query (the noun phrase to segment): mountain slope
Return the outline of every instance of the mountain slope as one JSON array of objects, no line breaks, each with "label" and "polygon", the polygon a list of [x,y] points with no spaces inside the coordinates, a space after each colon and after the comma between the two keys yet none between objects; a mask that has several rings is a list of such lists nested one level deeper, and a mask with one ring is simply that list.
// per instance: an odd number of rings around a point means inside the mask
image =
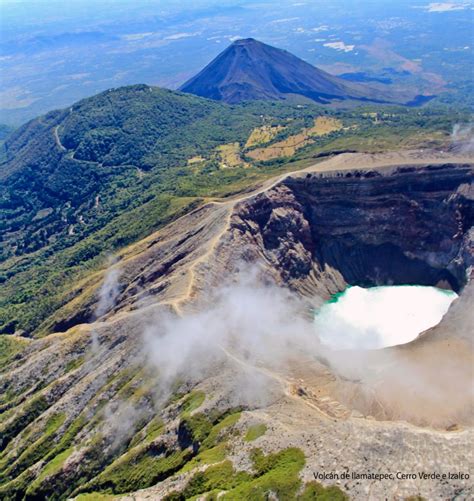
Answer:
[{"label": "mountain slope", "polygon": [[[208,199],[242,191],[277,172],[293,168],[285,165],[287,161],[308,161],[322,151],[384,149],[401,145],[405,139],[412,146],[420,140],[420,133],[431,140],[439,137],[443,144],[453,124],[469,120],[463,114],[447,115],[444,111],[399,109],[381,123],[374,124],[370,116],[361,114],[360,110],[330,111],[311,103],[304,106],[261,101],[235,106],[144,85],[136,85],[111,90],[79,102],[68,109],[55,111],[31,121],[10,134],[5,141],[5,160],[0,166],[0,333],[19,333],[35,336],[67,328],[67,323],[53,321],[54,312],[87,290],[82,280],[105,265],[108,255],[144,237]],[[246,145],[250,135],[259,132],[277,131],[277,135],[265,138],[266,144],[292,140],[315,123],[315,118],[327,113],[338,117],[346,127],[331,134],[316,136],[296,153],[264,162],[256,161]]]},{"label": "mountain slope", "polygon": [[252,100],[283,100],[295,95],[303,96],[319,103],[326,103],[332,100],[354,100],[387,103],[410,104],[416,96],[402,94],[386,88],[351,83],[323,71],[298,58],[287,51],[275,48],[253,39],[243,39],[233,43],[220,54],[199,73],[181,86],[181,91],[212,99],[233,103]]},{"label": "mountain slope", "polygon": [[40,249],[58,239],[61,233],[68,230],[82,238],[92,229],[103,226],[113,215],[133,208],[168,188],[169,177],[179,175],[178,168],[186,165],[187,159],[195,155],[200,155],[226,141],[243,140],[257,120],[246,123],[249,113],[238,123],[233,117],[232,110],[219,104],[161,89],[138,85],[105,92],[77,103],[71,109],[52,112],[26,124],[9,136],[5,143],[6,162],[0,165],[0,226],[2,235],[0,261],[13,255],[19,256]]},{"label": "mountain slope", "polygon": [[[348,279],[401,280],[422,276],[433,284],[443,272],[451,274],[453,264],[465,273],[473,263],[468,252],[463,263],[458,259],[469,247],[472,207],[465,186],[472,177],[472,161],[426,151],[385,155],[344,154],[285,178],[277,177],[254,192],[222,202],[209,203],[153,234],[132,251],[123,251],[109,271],[119,272],[117,295],[99,320],[39,339],[25,340],[16,336],[0,336],[14,343],[24,342],[0,369],[0,500],[68,499],[78,495],[78,501],[118,495],[148,499],[190,499],[211,490],[224,492],[221,499],[265,499],[267,492],[280,500],[317,499],[321,496],[300,495],[321,464],[342,464],[354,471],[376,471],[383,457],[387,470],[436,471],[439,450],[463,471],[469,467],[472,414],[463,415],[455,395],[473,399],[468,380],[456,381],[457,392],[444,388],[439,402],[432,391],[417,392],[420,374],[438,381],[472,366],[472,348],[456,331],[473,298],[465,286],[453,322],[440,324],[437,335],[402,347],[413,363],[395,366],[394,350],[380,350],[368,356],[368,384],[346,373],[364,359],[354,352],[332,367],[321,357],[312,320],[306,321],[267,286],[273,280],[306,298],[304,311],[318,299],[345,288]],[[405,498],[415,493],[428,499],[472,498],[472,486],[466,479],[426,482],[408,479],[401,485]],[[252,282],[241,288],[220,290],[224,276],[236,281],[244,260],[262,262],[266,286]],[[365,499],[368,482],[352,479],[339,486],[354,499]],[[373,497],[385,500],[393,490],[393,479],[372,483]],[[390,243],[397,259],[381,260],[380,250]],[[441,427],[457,423],[461,430],[440,432],[429,428],[432,423]],[[320,499],[347,500],[339,490]],[[151,487],[151,492],[127,495],[131,491]],[[405,252],[413,257],[413,265],[406,268]],[[256,438],[248,434],[258,426],[262,431]],[[405,390],[401,403],[393,389]],[[385,360],[383,378],[376,362]],[[243,295],[257,303],[241,305]],[[461,221],[462,235],[452,238]],[[173,307],[184,314],[179,318],[170,312]],[[425,403],[435,400],[434,413]],[[296,297],[284,296],[290,306]],[[298,474],[306,460],[306,473]]]},{"label": "mountain slope", "polygon": [[[103,252],[110,252],[150,233],[170,217],[197,200],[201,189],[208,195],[215,188],[213,170],[195,172],[187,167],[187,159],[197,156],[210,157],[214,148],[223,143],[237,141],[245,142],[250,132],[261,120],[253,111],[237,113],[223,104],[144,85],[137,85],[105,92],[77,103],[69,109],[51,112],[22,126],[7,138],[5,143],[6,161],[0,164],[0,281],[3,285],[0,295],[0,324],[8,332],[19,328],[17,314],[26,315],[32,319],[21,325],[28,333],[44,314],[39,314],[52,294],[62,296],[59,285],[67,275],[74,274],[75,267],[95,258]],[[21,275],[25,276],[10,289],[10,279]],[[224,172],[218,188],[225,188]],[[54,285],[46,280],[55,272]],[[31,267],[37,266],[37,272],[31,276]]]}]

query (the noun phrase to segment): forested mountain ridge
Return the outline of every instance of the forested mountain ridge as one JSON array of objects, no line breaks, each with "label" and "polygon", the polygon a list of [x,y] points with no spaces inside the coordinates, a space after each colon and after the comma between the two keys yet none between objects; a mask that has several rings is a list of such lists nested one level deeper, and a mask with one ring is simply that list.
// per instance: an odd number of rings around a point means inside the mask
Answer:
[{"label": "forested mountain ridge", "polygon": [[[77,223],[74,233],[81,233],[91,223],[90,212],[94,211],[94,220],[107,211],[122,210],[141,204],[146,190],[163,188],[168,167],[186,166],[186,159],[202,154],[223,143],[244,138],[259,121],[254,112],[240,112],[240,120],[236,120],[232,108],[205,100],[145,86],[134,86],[106,92],[80,102],[68,110],[56,111],[26,124],[13,133],[6,141],[6,161],[0,169],[2,218],[0,222],[4,237],[3,258],[37,250],[50,242],[51,236]],[[7,237],[28,226],[28,230],[12,239]]]},{"label": "forested mountain ridge", "polygon": [[[80,102],[69,109],[51,112],[22,126],[9,136],[5,143],[6,160],[0,167],[0,197],[1,259],[3,263],[0,275],[2,282],[38,263],[42,267],[46,258],[78,245],[61,263],[57,272],[61,274],[95,257],[106,249],[110,251],[133,241],[163,223],[162,217],[192,202],[186,190],[187,159],[208,152],[220,144],[245,138],[260,119],[255,112],[240,112],[238,121],[231,107],[198,98],[144,85],[138,85],[108,91]],[[118,216],[124,216],[142,206],[141,216],[111,229],[106,226]],[[6,299],[19,307],[30,297],[17,289]],[[15,330],[10,309],[8,315],[0,315],[0,324],[10,324],[6,331]],[[96,240],[83,242],[84,238],[98,231],[103,232]],[[25,284],[35,284],[31,277],[25,277]],[[177,197],[172,203],[169,196]]]},{"label": "forested mountain ridge", "polygon": [[332,110],[313,104],[302,105],[270,102],[254,102],[236,106],[145,85],[137,85],[107,91],[77,103],[69,109],[54,111],[29,122],[13,132],[5,140],[5,160],[0,167],[0,332],[30,334],[60,329],[50,318],[52,313],[75,297],[81,289],[77,281],[105,264],[108,255],[148,235],[176,217],[205,202],[208,197],[218,197],[247,189],[258,181],[286,170],[294,170],[300,161],[313,162],[312,157],[346,149],[374,151],[424,142],[445,144],[454,123],[466,120],[466,113],[431,109],[388,108],[383,109]]},{"label": "forested mountain ridge", "polygon": [[[234,137],[234,132],[239,126],[227,121],[220,105],[188,96],[179,96],[169,91],[143,86],[134,86],[106,92],[81,102],[68,110],[54,112],[26,124],[9,137],[5,144],[7,161],[2,167],[0,174],[3,180],[2,207],[4,211],[2,226],[7,232],[14,231],[28,220],[40,219],[42,228],[49,220],[57,222],[58,217],[66,224],[72,222],[70,211],[86,212],[95,202],[90,197],[98,194],[114,180],[120,180],[133,190],[138,185],[136,172],[178,165],[183,159]],[[54,211],[57,206],[68,202],[70,206],[69,214],[58,215]],[[41,242],[33,243],[31,233],[27,243],[18,242],[18,246],[27,245],[34,251],[34,246],[41,246]],[[41,210],[52,210],[50,214],[38,214]]]},{"label": "forested mountain ridge", "polygon": [[[258,255],[289,279],[315,275],[307,265],[307,253],[320,238],[319,222],[334,227],[328,213],[342,223],[336,230],[353,243],[352,226],[358,227],[365,239],[373,236],[364,229],[375,223],[371,213],[363,219],[368,226],[357,226],[361,211],[356,207],[347,218],[354,188],[363,196],[359,208],[367,207],[384,220],[386,212],[372,201],[397,200],[394,212],[380,239],[393,234],[425,206],[416,202],[416,194],[426,191],[427,206],[450,211],[450,220],[440,226],[451,234],[458,223],[455,204],[463,204],[464,188],[445,206],[434,198],[433,186],[455,190],[446,180],[455,175],[462,187],[470,166],[448,154],[454,124],[470,122],[470,112],[443,108],[369,107],[338,111],[311,104],[256,102],[235,106],[142,85],[111,90],[29,122],[6,138],[6,161],[0,164],[2,259],[0,263],[0,499],[64,499],[84,493],[83,499],[119,495],[172,480],[186,470],[192,475],[188,488],[183,484],[169,499],[187,499],[210,489],[202,481],[202,462],[217,462],[217,475],[232,482],[216,484],[219,489],[236,489],[239,500],[253,496],[255,486],[278,473],[285,499],[306,499],[316,487],[302,484],[302,498],[295,497],[305,454],[290,448],[265,460],[265,469],[244,478],[226,460],[231,436],[245,444],[254,422],[247,402],[241,424],[241,407],[230,403],[220,364],[217,377],[196,388],[188,381],[160,391],[161,377],[148,370],[146,359],[150,351],[140,342],[154,313],[170,314],[202,296],[212,281],[221,282],[233,265]],[[308,204],[316,185],[337,194],[339,210],[334,211],[334,197],[327,198],[327,212],[313,212],[315,230],[307,231]],[[410,238],[425,259],[432,259],[425,240]],[[347,499],[336,487],[316,492]],[[363,244],[355,255],[374,265]],[[373,186],[379,182],[387,183],[386,199]],[[364,434],[372,450],[372,420]],[[330,444],[341,428],[325,430]],[[458,454],[464,454],[467,442],[460,436]],[[224,378],[234,381],[234,367],[233,363]],[[103,308],[101,302],[111,290],[111,301]],[[297,465],[290,473],[279,464],[286,464]],[[424,178],[443,176],[438,184]],[[392,186],[393,177],[406,192]],[[293,393],[290,402],[306,398]],[[164,406],[157,412],[156,395]],[[166,494],[176,490],[163,483]],[[345,419],[344,409],[334,419]],[[399,444],[398,428],[392,441]],[[348,186],[343,193],[334,184]],[[283,173],[293,174],[282,182]],[[335,284],[330,272],[328,284]]]}]

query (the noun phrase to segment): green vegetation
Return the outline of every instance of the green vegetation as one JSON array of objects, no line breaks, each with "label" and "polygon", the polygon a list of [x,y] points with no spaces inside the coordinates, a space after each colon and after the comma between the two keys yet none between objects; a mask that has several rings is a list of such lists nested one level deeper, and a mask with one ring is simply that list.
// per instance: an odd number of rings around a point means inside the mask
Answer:
[{"label": "green vegetation", "polygon": [[40,473],[34,480],[34,481],[22,487],[22,491],[27,490],[24,494],[25,499],[53,499],[52,494],[54,495],[54,499],[59,499],[60,497],[54,488],[50,487],[47,495],[43,489],[44,482],[48,482],[48,477],[53,476],[59,472],[64,464],[74,451],[73,446],[72,448],[67,449],[60,454],[56,456],[48,463],[46,465]]},{"label": "green vegetation", "polygon": [[227,500],[239,500],[243,499],[262,500],[268,499],[268,495],[271,491],[280,499],[290,500],[295,498],[301,483],[298,476],[299,472],[304,465],[305,461],[302,451],[295,448],[289,448],[275,454],[264,455],[260,450],[256,449],[252,452],[252,459],[254,466],[255,474],[235,471],[230,461],[225,461],[195,474],[188,483],[182,492],[171,493],[166,499],[169,501],[186,500],[205,493],[217,493],[221,491],[226,491],[221,498]]},{"label": "green vegetation", "polygon": [[299,474],[305,463],[304,453],[299,449],[295,448],[289,448],[278,452],[265,455],[260,449],[254,449],[251,453],[254,473],[235,471],[230,461],[223,461],[202,471],[195,474],[181,492],[174,492],[165,497],[166,501],[182,501],[204,495],[206,500],[214,500],[220,492],[219,499],[231,501],[239,501],[243,499],[249,499],[257,501],[265,501],[271,495],[278,499],[288,501],[307,501],[311,500],[332,501],[348,501],[348,496],[336,486],[325,487],[315,482],[306,483],[301,493],[301,482]]},{"label": "green vegetation", "polygon": [[61,438],[59,442],[51,452],[44,458],[46,461],[50,461],[55,457],[60,454],[66,449],[70,447],[73,442],[75,437],[79,432],[85,425],[87,421],[85,415],[81,414],[74,420],[64,433]]},{"label": "green vegetation", "polygon": [[219,445],[203,451],[190,461],[182,468],[181,472],[185,472],[190,471],[197,467],[201,465],[208,464],[212,464],[220,462],[225,460],[227,452],[227,443],[220,443]]},{"label": "green vegetation", "polygon": [[81,494],[75,498],[78,501],[108,501],[114,499],[115,496],[106,494],[96,493],[89,493],[85,494]]},{"label": "green vegetation", "polygon": [[[72,446],[53,457],[39,474],[31,485],[27,486],[25,499],[67,499],[77,485],[82,485],[84,481],[97,475],[111,459],[111,451],[106,449],[107,442],[101,433],[97,433],[82,442],[80,446]],[[76,462],[73,469],[66,474],[62,469],[65,463],[76,450],[80,457],[80,462]]]},{"label": "green vegetation", "polygon": [[252,459],[256,473],[254,480],[247,485],[239,486],[229,499],[243,499],[247,498],[260,499],[265,499],[265,494],[270,491],[275,492],[280,499],[290,499],[295,496],[299,489],[301,483],[298,475],[305,463],[304,453],[299,449],[295,448],[289,448],[277,453],[265,455],[259,449],[255,449],[252,454]]},{"label": "green vegetation", "polygon": [[180,425],[181,429],[186,436],[189,437],[189,441],[197,443],[202,443],[209,435],[212,429],[213,425],[212,416],[203,413],[199,413],[192,416],[185,416],[182,420]]},{"label": "green vegetation", "polygon": [[[225,418],[213,425],[206,437],[202,441],[199,454],[184,466],[182,471],[189,471],[202,464],[213,464],[224,460],[227,452],[227,438],[234,425],[239,421],[241,414],[239,411],[228,415]],[[193,432],[200,436],[204,436],[202,424],[197,434],[195,428]],[[199,423],[204,423],[205,419],[199,419]]]},{"label": "green vegetation", "polygon": [[150,445],[133,448],[110,465],[92,481],[84,486],[81,490],[101,491],[117,493],[123,493],[151,486],[177,472],[186,462],[191,456],[191,451],[187,450],[165,451],[161,445]]},{"label": "green vegetation", "polygon": [[[28,344],[28,340],[21,338],[5,335],[0,335],[0,370],[14,359],[18,355],[19,355]],[[2,400],[0,397],[0,401]]]},{"label": "green vegetation", "polygon": [[155,417],[134,435],[128,447],[132,448],[143,442],[150,442],[156,438],[160,436],[164,428],[164,424],[161,418]]},{"label": "green vegetation", "polygon": [[[24,494],[28,488],[39,496],[46,496],[50,489],[60,492],[71,492],[75,485],[75,481],[70,478],[66,485],[57,484],[55,478],[51,481],[54,485],[49,485],[48,475],[55,475],[61,470],[54,465],[62,465],[65,451],[70,451],[75,447],[84,452],[86,458],[79,469],[83,478],[75,480],[80,483],[95,476],[107,463],[113,459],[104,454],[104,447],[99,435],[92,441],[77,441],[78,434],[86,426],[92,428],[98,424],[102,418],[101,410],[106,401],[102,399],[103,392],[110,391],[119,392],[132,379],[139,373],[136,368],[131,367],[112,376],[104,385],[95,397],[91,400],[89,408],[85,408],[79,416],[67,425],[61,436],[57,437],[57,430],[65,421],[65,414],[56,414],[50,417],[42,429],[36,426],[31,431],[29,428],[18,445],[12,448],[13,442],[9,443],[1,455],[0,466],[1,475],[0,482],[5,482],[0,489],[0,494],[7,499],[12,496],[15,492]],[[21,471],[38,461],[42,460],[47,470],[42,479],[30,486],[31,480],[29,470]],[[163,426],[159,418],[151,419],[146,428],[145,436],[148,441],[161,433]],[[16,436],[22,431],[21,422],[16,426],[13,421],[9,426],[14,428]],[[22,413],[18,418],[22,421]],[[15,478],[9,482],[9,478]]]},{"label": "green vegetation", "polygon": [[55,473],[59,470],[72,453],[75,448],[72,447],[65,450],[53,458],[46,466],[41,472],[37,479],[38,485],[46,477]]},{"label": "green vegetation", "polygon": [[302,493],[298,497],[298,501],[348,501],[349,497],[340,489],[336,486],[325,487],[317,482],[313,481],[306,484],[304,489]]},{"label": "green vegetation", "polygon": [[[2,228],[0,280],[4,285],[0,294],[0,316],[6,320],[1,329],[8,334],[17,329],[34,330],[52,313],[68,300],[72,281],[100,267],[105,255],[149,234],[190,208],[199,198],[201,191],[208,195],[210,186],[225,190],[225,185],[234,182],[234,173],[216,184],[211,173],[199,183],[188,182],[187,158],[210,151],[220,144],[239,138],[244,139],[249,129],[260,119],[250,111],[242,121],[236,120],[232,108],[201,99],[143,86],[133,86],[103,93],[75,105],[72,112],[54,112],[17,130],[6,143],[8,161],[2,165],[2,186],[0,192],[0,224]],[[66,151],[62,151],[55,141],[54,129]]]},{"label": "green vegetation", "polygon": [[164,424],[161,418],[155,416],[145,428],[146,434],[145,440],[147,441],[151,441],[158,437],[162,432],[164,428]]},{"label": "green vegetation", "polygon": [[129,450],[116,459],[87,484],[81,487],[78,492],[100,492],[120,494],[148,487],[180,471],[188,471],[201,464],[211,464],[224,460],[227,448],[227,435],[240,417],[240,413],[227,413],[220,411],[212,411],[209,416],[202,414],[189,415],[189,408],[200,405],[206,396],[201,392],[191,392],[184,401],[184,406],[188,409],[183,415],[179,432],[181,449],[169,450],[158,438],[164,429],[159,418],[155,418],[140,432],[134,438],[129,446]]},{"label": "green vegetation", "polygon": [[261,436],[264,435],[267,429],[266,425],[262,423],[262,424],[251,425],[248,429],[244,438],[245,441],[250,442],[255,440]]},{"label": "green vegetation", "polygon": [[205,399],[205,393],[201,391],[195,391],[190,393],[183,403],[181,409],[182,417],[186,416],[190,414],[201,406]]},{"label": "green vegetation", "polygon": [[21,408],[16,419],[11,421],[0,428],[0,435],[2,438],[0,445],[0,451],[2,451],[15,436],[38,417],[43,412],[49,407],[48,401],[42,396],[37,396],[30,401]]},{"label": "green vegetation", "polygon": [[35,476],[33,472],[29,470],[27,470],[21,474],[17,477],[10,481],[8,481],[0,486],[0,499],[7,501],[14,501],[18,500],[23,499],[26,490],[31,483],[35,480]]},{"label": "green vegetation", "polygon": [[69,360],[65,366],[65,371],[66,373],[74,370],[78,368],[83,364],[85,360],[84,356],[79,357]]},{"label": "green vegetation", "polygon": [[251,477],[247,472],[235,472],[231,462],[227,460],[215,466],[211,466],[202,472],[196,473],[191,479],[183,491],[179,493],[172,493],[164,499],[167,501],[174,501],[190,499],[201,494],[215,491],[226,490],[230,490],[245,482],[250,481]]},{"label": "green vegetation", "polygon": [[218,420],[212,427],[208,435],[203,441],[203,447],[207,448],[214,447],[218,442],[222,443],[224,439],[222,436],[224,432],[228,432],[239,420],[241,416],[241,412],[232,412],[224,416],[223,420]]},{"label": "green vegetation", "polygon": [[47,453],[54,445],[53,438],[57,430],[64,422],[66,417],[64,413],[59,413],[50,417],[41,431],[34,434],[39,437],[25,449],[11,467],[7,471],[7,475],[15,476],[44,457]]},{"label": "green vegetation", "polygon": [[[444,107],[415,109],[399,107],[382,108],[368,107],[345,111],[328,110],[313,104],[302,106],[278,103],[257,102],[233,106],[142,85],[138,85],[105,92],[76,104],[69,110],[52,112],[14,131],[6,140],[6,162],[2,163],[0,197],[0,225],[2,232],[0,243],[0,332],[7,333],[23,330],[38,335],[67,328],[88,318],[87,304],[92,302],[107,256],[148,235],[211,197],[222,197],[245,189],[263,179],[281,172],[300,168],[314,162],[314,157],[342,150],[371,151],[416,146],[446,145],[453,123],[469,121],[470,113]],[[245,156],[245,144],[254,129],[263,125],[278,127],[278,132],[269,143],[280,141],[312,125],[319,115],[341,120],[344,128],[316,138],[291,159],[281,158],[259,163]],[[239,143],[246,165],[223,169],[215,159],[219,146]],[[65,324],[61,319],[72,314],[78,318]],[[200,158],[200,162],[187,164],[192,158]]]},{"label": "green vegetation", "polygon": [[[125,388],[130,388],[132,395],[137,388],[128,386],[131,380],[136,385],[141,382],[142,370],[135,365],[111,375],[75,420],[66,423],[64,414],[55,414],[40,426],[36,423],[26,429],[18,443],[11,440],[0,455],[0,499],[22,499],[28,489],[28,499],[65,499],[78,486],[97,476],[116,457],[122,455],[126,447],[130,447],[126,441],[118,446],[110,447],[110,436],[108,443],[99,432],[90,439],[92,431],[97,430],[103,416],[101,410],[108,400],[103,395],[117,395]],[[163,423],[158,416],[152,419],[149,415],[144,417],[141,431],[142,435],[137,434],[137,443],[149,442],[162,433]],[[73,449],[82,455],[72,474],[61,472],[62,465]],[[27,426],[30,421],[23,422],[23,413],[17,412],[17,421],[8,422],[8,430],[12,430],[10,438],[17,435]],[[34,403],[33,410],[44,403],[39,395],[30,403]],[[36,463],[41,469],[31,475],[32,470],[25,469]],[[59,436],[58,431],[65,423],[64,429]]]}]

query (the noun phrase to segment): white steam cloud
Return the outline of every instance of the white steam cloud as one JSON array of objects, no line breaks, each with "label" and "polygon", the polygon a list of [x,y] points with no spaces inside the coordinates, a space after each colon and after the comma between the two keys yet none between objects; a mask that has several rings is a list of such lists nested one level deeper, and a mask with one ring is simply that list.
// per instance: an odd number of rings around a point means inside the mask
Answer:
[{"label": "white steam cloud", "polygon": [[[114,266],[115,261],[113,259],[109,259],[110,266],[105,275],[104,280],[98,292],[98,301],[94,313],[94,318],[99,318],[112,309],[115,305],[120,292],[120,284],[119,279],[121,274],[121,270],[118,267]],[[100,343],[96,330],[92,329],[91,334],[92,348],[92,354],[95,355],[99,353]]]},{"label": "white steam cloud", "polygon": [[100,317],[109,311],[114,307],[120,291],[119,283],[120,271],[118,268],[113,267],[108,270],[106,274],[102,285],[99,291],[99,297],[96,309],[95,311],[96,317]]},{"label": "white steam cloud", "polygon": [[350,288],[335,302],[328,303],[322,307],[315,319],[315,324],[319,332],[322,343],[334,349],[375,349],[407,343],[413,340],[423,331],[438,324],[452,302],[457,296],[454,292],[441,290],[433,287],[409,286],[376,287],[367,289],[356,286]]},{"label": "white steam cloud", "polygon": [[302,314],[303,304],[287,291],[270,285],[264,285],[257,280],[255,271],[240,277],[238,283],[223,287],[216,291],[208,306],[182,317],[167,315],[161,316],[145,331],[145,339],[148,355],[152,363],[158,367],[162,390],[167,393],[175,381],[200,381],[210,369],[226,359],[241,369],[241,377],[230,386],[229,391],[236,391],[243,400],[261,397],[257,393],[265,374],[257,367],[284,368],[289,358],[299,350],[308,350],[315,353],[319,343],[313,323]]},{"label": "white steam cloud", "polygon": [[[218,376],[220,388],[232,404],[263,406],[272,401],[278,388],[277,394],[293,398],[295,380],[308,374],[308,381],[314,381],[313,374],[331,372],[335,377],[331,385],[334,398],[365,415],[376,415],[384,418],[408,419],[418,423],[444,426],[459,418],[459,423],[471,418],[467,408],[472,397],[472,378],[468,355],[461,359],[447,355],[438,347],[443,338],[435,335],[433,343],[418,343],[409,349],[367,350],[334,350],[320,343],[320,338],[327,339],[332,326],[316,326],[313,312],[303,300],[286,290],[263,283],[255,272],[243,274],[236,283],[222,287],[213,293],[205,305],[195,305],[197,309],[181,317],[168,313],[157,316],[144,332],[145,350],[151,365],[158,369],[156,405],[167,399],[176,387],[177,382],[191,385]],[[452,328],[441,330],[441,336],[453,334],[452,346],[462,346],[456,332],[466,328],[466,314],[462,313],[455,318]],[[386,305],[397,312],[399,307],[390,299],[385,298]],[[357,337],[361,334],[351,327],[346,335]],[[340,335],[338,328],[331,335]],[[452,391],[454,383],[458,391]]]},{"label": "white steam cloud", "polygon": [[140,418],[141,414],[140,409],[123,400],[113,402],[109,402],[103,409],[103,418],[106,423],[107,431],[114,439],[111,445],[111,449],[114,450],[123,444],[125,440],[131,439],[134,433],[135,433],[136,425]]},{"label": "white steam cloud", "polygon": [[452,145],[462,153],[474,153],[474,124],[471,123],[467,124],[455,124],[451,135],[451,139]]}]

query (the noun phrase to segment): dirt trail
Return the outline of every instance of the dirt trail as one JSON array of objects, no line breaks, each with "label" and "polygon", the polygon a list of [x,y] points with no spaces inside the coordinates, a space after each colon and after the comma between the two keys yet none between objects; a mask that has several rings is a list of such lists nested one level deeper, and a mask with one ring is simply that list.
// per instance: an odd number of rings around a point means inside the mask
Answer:
[{"label": "dirt trail", "polygon": [[177,307],[179,308],[182,301],[193,298],[193,290],[195,282],[195,268],[201,263],[205,262],[209,257],[212,253],[220,241],[222,237],[227,231],[230,225],[230,221],[232,213],[230,204],[227,213],[223,223],[222,230],[213,238],[208,242],[207,249],[204,253],[193,262],[189,268],[189,274],[190,278],[187,291],[183,298],[178,301]]},{"label": "dirt trail", "polygon": [[[170,253],[168,259],[172,259],[173,254],[190,256],[174,268],[174,275],[165,279],[174,283],[169,289],[169,294],[162,297],[160,303],[175,310],[178,314],[182,314],[193,302],[206,276],[214,267],[213,260],[217,258],[216,250],[222,245],[226,245],[226,236],[230,230],[232,215],[236,205],[270,190],[289,177],[301,177],[311,173],[320,173],[335,172],[343,170],[386,169],[405,166],[418,166],[467,163],[474,164],[474,157],[462,156],[439,152],[414,150],[378,154],[346,153],[314,164],[306,168],[285,173],[264,181],[252,190],[226,199],[208,200],[205,204],[194,210],[183,215],[165,227],[150,235],[140,242],[135,244],[124,254],[121,266],[128,265],[136,260],[144,259],[150,248],[156,247],[158,253]],[[127,316],[139,314],[137,310],[125,309],[114,316]],[[181,246],[180,235],[186,236]],[[177,242],[176,249],[169,243]],[[137,248],[137,252],[129,251],[133,247]]]},{"label": "dirt trail", "polygon": [[310,173],[323,173],[344,170],[365,170],[380,169],[410,165],[416,166],[435,165],[467,163],[474,164],[474,156],[462,155],[455,155],[436,151],[412,150],[400,151],[374,154],[362,153],[343,153],[305,168],[285,173],[269,179],[260,184],[256,189],[250,192],[223,200],[213,200],[208,203],[223,205],[234,205],[240,202],[251,198],[271,189],[289,177],[298,176]]},{"label": "dirt trail", "polygon": [[344,153],[302,169],[285,173],[265,181],[253,191],[223,200],[210,200],[207,205],[224,206],[227,210],[226,216],[223,220],[221,229],[218,234],[206,243],[202,253],[190,266],[188,270],[189,281],[186,292],[175,301],[175,307],[180,311],[185,303],[193,298],[196,282],[196,268],[210,257],[224,235],[229,230],[233,207],[239,203],[250,199],[272,189],[289,177],[299,177],[311,173],[323,173],[345,170],[361,170],[384,169],[392,167],[411,166],[442,165],[448,163],[474,163],[474,156],[456,155],[434,151],[412,150],[414,151],[400,151],[377,154],[355,153]]},{"label": "dirt trail", "polygon": [[277,382],[281,387],[285,396],[290,399],[303,402],[305,405],[315,410],[322,416],[327,419],[348,419],[351,413],[339,402],[328,396],[317,396],[312,392],[302,388],[299,383],[292,378],[280,374],[266,367],[253,365],[238,357],[223,346],[219,347],[229,359],[246,370],[257,372]]},{"label": "dirt trail", "polygon": [[58,132],[59,125],[58,125],[53,128],[53,133],[55,140],[56,144],[61,151],[67,151],[67,150],[62,144],[59,137]]}]

